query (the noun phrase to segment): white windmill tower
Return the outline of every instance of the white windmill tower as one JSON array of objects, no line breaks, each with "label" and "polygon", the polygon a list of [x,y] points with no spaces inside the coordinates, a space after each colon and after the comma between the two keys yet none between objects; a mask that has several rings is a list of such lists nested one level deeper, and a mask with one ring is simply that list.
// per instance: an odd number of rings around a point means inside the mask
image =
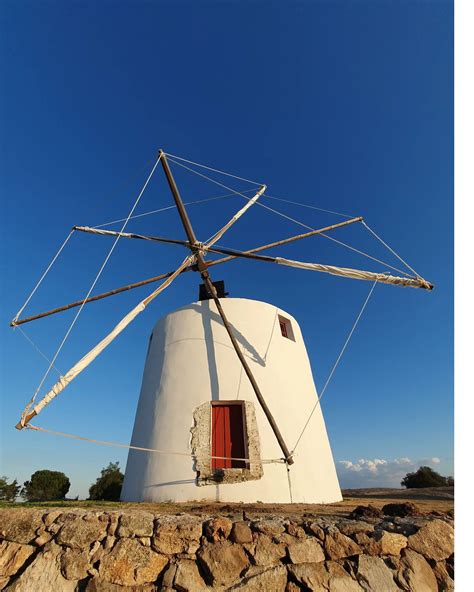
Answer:
[{"label": "white windmill tower", "polygon": [[[179,275],[186,271],[198,271],[203,281],[199,301],[172,312],[158,321],[151,334],[122,493],[124,501],[186,501],[201,500],[235,502],[289,502],[326,503],[340,501],[341,495],[322,413],[300,327],[291,315],[272,304],[240,298],[226,298],[223,283],[210,280],[209,267],[240,257],[374,282],[369,297],[377,282],[432,290],[433,286],[408,266],[414,275],[403,272],[403,277],[258,255],[262,251],[360,221],[376,236],[360,217],[291,237],[247,251],[231,250],[216,246],[221,237],[266,191],[262,185],[251,199],[236,191],[248,201],[245,206],[205,244],[197,240],[164,152],[161,152],[139,196],[143,193],[157,165],[161,162],[188,239],[184,241],[128,233],[120,232],[74,226],[76,231],[153,241],[183,245],[192,251],[175,271],[91,297],[90,290],[84,300],[20,320],[23,307],[12,322],[14,326],[70,308],[84,305],[91,301],[163,279],[163,283],[126,315],[109,334],[66,373],[35,406],[35,395],[25,409],[17,428],[43,429],[29,422],[106,348],[129,323]],[[208,253],[224,254],[222,259],[206,260]]]},{"label": "white windmill tower", "polygon": [[130,449],[121,498],[126,501],[178,501],[207,500],[233,502],[331,502],[341,500],[341,495],[322,414],[319,406],[299,445],[295,462],[291,466],[290,483],[285,463],[280,461],[285,440],[295,443],[317,397],[309,362],[299,325],[291,315],[267,303],[237,298],[224,298],[220,303],[250,370],[265,398],[263,409],[249,380],[242,376],[243,368],[213,300],[206,299],[179,309],[159,320],[152,332],[132,439],[132,445],[151,449],[188,450],[194,456],[167,456],[148,454]]}]

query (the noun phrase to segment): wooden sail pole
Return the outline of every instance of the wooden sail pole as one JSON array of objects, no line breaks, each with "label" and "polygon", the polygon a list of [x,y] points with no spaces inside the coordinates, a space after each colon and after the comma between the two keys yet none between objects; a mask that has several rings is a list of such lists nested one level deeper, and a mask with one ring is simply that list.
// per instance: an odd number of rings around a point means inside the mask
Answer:
[{"label": "wooden sail pole", "polygon": [[[218,247],[214,247],[209,251],[224,253],[233,253],[228,256],[206,262],[207,266],[209,267],[223,263],[258,252],[330,231],[353,223],[362,221],[363,217],[356,217],[346,221],[328,226],[305,233],[296,235],[241,252],[229,249],[225,249]],[[78,300],[68,304],[34,315],[21,319],[17,319],[10,322],[10,326],[14,327],[67,310],[117,294],[159,281],[172,275],[175,271],[171,271],[137,282],[130,284],[93,296],[83,300]],[[190,246],[189,241],[181,241],[173,239],[167,239],[160,237],[148,237],[141,235],[126,233],[121,235],[127,238],[142,238],[146,240],[162,242]],[[94,229],[86,227],[74,227],[75,230],[97,234],[117,236],[121,233],[113,231],[101,231],[99,232]],[[184,269],[183,272],[193,271],[197,271],[197,266],[193,265]]]},{"label": "wooden sail pole", "polygon": [[230,324],[227,318],[219,299],[215,288],[210,277],[205,260],[180,195],[165,155],[163,151],[160,151],[162,165],[188,239],[191,244],[191,249],[196,256],[198,268],[202,278],[209,293],[212,297],[215,303],[225,328],[229,336],[235,351],[248,377],[257,398],[271,426],[277,440],[284,455],[285,461],[289,464],[293,464],[293,459],[273,416],[272,415],[267,405],[259,387],[234,335]]},{"label": "wooden sail pole", "polygon": [[[124,286],[87,298],[75,301],[71,303],[34,315],[20,319],[11,321],[10,326],[14,327],[48,316],[61,312],[95,301],[103,299],[107,297],[146,285],[153,283],[171,276],[175,271],[171,271],[147,279]],[[184,269],[183,271],[191,271],[193,266]]]},{"label": "wooden sail pole", "polygon": [[[117,294],[143,286],[166,278],[172,275],[175,271],[171,271],[137,282],[130,284],[84,299],[75,301],[71,303],[31,316],[11,321],[10,326],[14,327],[67,310]],[[326,232],[351,224],[362,221],[363,217],[357,217],[352,219],[309,232],[293,236],[248,250],[242,252],[241,256],[258,252]],[[231,261],[239,257],[239,255],[233,254],[228,256],[206,262],[208,267]],[[165,242],[189,245],[188,241],[177,241],[173,239],[166,239],[159,237],[147,237],[148,241],[154,238],[160,242]],[[86,232],[91,232],[95,229],[89,229],[86,227],[74,227],[75,230]],[[193,265],[184,269],[183,272],[196,271],[197,267]],[[127,238],[146,238],[142,235],[130,234]],[[111,233],[115,236],[119,233],[109,231],[101,231],[100,234],[107,234]],[[213,247],[212,251],[217,253],[217,247]]]},{"label": "wooden sail pole", "polygon": [[[92,227],[74,226],[72,230],[81,232],[106,236],[119,236],[123,238],[127,238],[144,240],[152,242],[167,243],[190,247],[189,241],[178,240],[165,237],[122,232],[110,230],[97,229]],[[245,251],[240,251],[241,254],[250,254],[255,253],[302,239],[329,231],[358,222],[363,222],[363,217],[356,217],[349,220],[305,233],[296,235],[267,244]],[[220,247],[212,246],[214,247],[207,249],[211,252],[220,253],[232,252],[232,256],[225,258],[217,262],[226,262],[238,256],[233,251]]]},{"label": "wooden sail pole", "polygon": [[[434,286],[419,276],[415,277],[411,276],[403,277],[393,276],[388,274],[363,271],[326,265],[294,261],[280,257],[263,256],[255,254],[255,251],[262,250],[262,247],[253,250],[252,252],[213,246],[211,248],[208,243],[200,246],[202,252],[210,252],[230,255],[227,260],[234,258],[244,258],[286,265],[341,275],[355,279],[367,279],[389,284],[406,286],[431,290]],[[86,232],[105,234],[127,238],[133,238],[151,241],[168,242],[183,245],[192,249],[193,245],[188,241],[182,241],[160,237],[123,233],[115,231],[98,231],[85,227],[77,228]],[[270,248],[272,245],[264,245],[263,248]]]}]

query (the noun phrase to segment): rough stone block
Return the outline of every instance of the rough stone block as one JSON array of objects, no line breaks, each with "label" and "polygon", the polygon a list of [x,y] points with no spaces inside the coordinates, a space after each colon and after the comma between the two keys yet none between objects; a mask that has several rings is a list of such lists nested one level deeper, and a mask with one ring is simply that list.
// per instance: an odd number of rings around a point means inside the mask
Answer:
[{"label": "rough stone block", "polygon": [[206,584],[200,573],[197,565],[195,561],[187,560],[181,560],[177,563],[177,567],[174,580],[174,588],[183,592],[201,592],[209,590],[209,588]]},{"label": "rough stone block", "polygon": [[320,543],[314,539],[308,539],[288,546],[288,555],[292,564],[309,563],[317,563],[325,560],[325,555]]},{"label": "rough stone block", "polygon": [[57,538],[57,542],[62,545],[81,550],[90,548],[96,541],[100,541],[106,537],[106,523],[99,521],[97,517],[92,517],[88,520],[84,520],[82,516],[76,514],[72,519],[68,519],[59,531]]},{"label": "rough stone block", "polygon": [[152,539],[152,546],[156,551],[167,554],[186,553],[195,553],[199,547],[202,530],[202,521],[200,518],[188,517],[164,517],[159,520],[155,530],[155,534]]},{"label": "rough stone block", "polygon": [[59,559],[61,552],[61,547],[52,542],[42,548],[41,553],[38,553],[34,560],[8,588],[8,592],[56,591],[67,592],[75,592],[77,584],[77,582],[67,580],[61,573]]},{"label": "rough stone block", "polygon": [[291,565],[288,566],[288,571],[297,582],[306,589],[320,591],[329,589],[329,583],[331,579],[339,579],[337,580],[351,579],[348,573],[337,563],[333,561],[326,561],[326,562]]},{"label": "rough stone block", "polygon": [[8,541],[2,541],[0,544],[0,576],[7,577],[14,576],[36,550],[34,546],[20,544]]},{"label": "rough stone block", "polygon": [[204,524],[204,533],[208,540],[212,542],[216,542],[226,540],[229,536],[233,526],[232,521],[226,518],[222,517],[219,518],[211,519]]},{"label": "rough stone block", "polygon": [[43,528],[42,511],[37,511],[26,509],[9,508],[0,510],[0,538],[10,541],[22,544],[29,544],[35,539],[39,530]]},{"label": "rough stone block", "polygon": [[271,537],[281,534],[285,531],[285,527],[282,519],[274,518],[276,519],[264,519],[252,522],[251,526],[253,530]]},{"label": "rough stone block", "polygon": [[228,589],[230,590],[244,590],[247,592],[285,592],[287,581],[287,569],[283,566],[275,566],[254,575],[251,575],[243,578],[241,582]]},{"label": "rough stone block", "polygon": [[374,592],[378,591],[389,592],[396,592],[400,591],[393,578],[392,573],[381,558],[364,555],[359,555],[358,562],[357,579],[362,588],[367,592]]},{"label": "rough stone block", "polygon": [[405,535],[383,531],[374,535],[374,538],[378,543],[381,555],[399,555],[402,549],[407,546],[407,538],[404,536]]},{"label": "rough stone block", "polygon": [[435,519],[426,524],[415,534],[408,538],[408,547],[427,558],[432,560],[439,561],[446,559],[454,552],[454,530],[451,524],[439,519]]},{"label": "rough stone block", "polygon": [[451,577],[448,571],[444,562],[439,562],[432,568],[438,582],[439,590],[442,592],[454,592],[454,581]]},{"label": "rough stone block", "polygon": [[138,586],[128,586],[125,588],[120,585],[111,583],[101,579],[100,577],[94,577],[86,584],[85,592],[159,592],[174,592],[173,588],[160,587],[160,588],[152,584],[145,584]]},{"label": "rough stone block", "polygon": [[260,565],[269,566],[279,562],[282,558],[286,556],[286,544],[275,544],[270,537],[264,534],[259,534],[256,538],[255,550],[252,554],[256,565]]},{"label": "rough stone block", "polygon": [[67,547],[60,557],[60,562],[61,572],[64,577],[69,580],[80,580],[87,577],[89,568],[92,567],[87,551],[68,548]]},{"label": "rough stone block", "polygon": [[253,539],[251,530],[248,524],[243,521],[233,523],[230,537],[233,542],[238,543],[252,543]]},{"label": "rough stone block", "polygon": [[168,558],[163,555],[156,553],[149,548],[143,546],[135,539],[120,539],[111,552],[104,556],[100,562],[99,571],[100,578],[108,582],[125,586],[146,584],[156,581],[168,562]]},{"label": "rough stone block", "polygon": [[371,524],[362,520],[344,520],[336,524],[340,532],[345,535],[351,537],[356,534],[361,533],[368,533],[374,531],[374,526]]},{"label": "rough stone block", "polygon": [[325,535],[324,529],[321,526],[321,525],[316,522],[312,522],[312,523],[307,524],[307,530],[317,538],[321,541],[324,541]]},{"label": "rough stone block", "polygon": [[141,512],[135,512],[121,515],[118,522],[118,528],[116,534],[119,538],[134,537],[150,537],[153,535],[154,527],[154,518],[151,513]]},{"label": "rough stone block", "polygon": [[239,545],[226,541],[208,545],[197,552],[198,559],[214,585],[229,585],[235,582],[239,579],[242,572],[249,564],[248,558],[243,548]]},{"label": "rough stone block", "polygon": [[414,591],[427,592],[438,592],[438,586],[435,574],[426,560],[423,556],[409,549],[404,549],[397,575],[397,580],[403,590],[410,592]]},{"label": "rough stone block", "polygon": [[337,531],[326,534],[324,542],[324,548],[327,555],[330,559],[334,560],[351,556],[361,554],[362,550],[358,544],[348,537]]},{"label": "rough stone block", "polygon": [[290,522],[290,523],[286,525],[286,531],[289,535],[300,538],[304,538],[306,533],[305,534],[304,528],[297,524]]}]

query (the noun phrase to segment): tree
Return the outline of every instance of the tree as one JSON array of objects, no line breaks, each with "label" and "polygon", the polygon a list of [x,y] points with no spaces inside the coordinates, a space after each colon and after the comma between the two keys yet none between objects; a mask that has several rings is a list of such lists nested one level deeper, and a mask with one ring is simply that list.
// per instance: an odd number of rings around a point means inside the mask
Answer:
[{"label": "tree", "polygon": [[119,467],[119,463],[118,461],[114,463],[110,462],[108,466],[101,471],[101,476],[97,478],[96,482],[89,489],[89,500],[103,500],[116,501],[120,499],[121,492],[124,476]]},{"label": "tree", "polygon": [[3,501],[14,502],[19,493],[21,486],[18,484],[16,479],[9,484],[8,483],[8,477],[2,476],[0,479],[0,500]]},{"label": "tree", "polygon": [[25,482],[21,494],[27,501],[47,501],[64,499],[66,494],[69,490],[70,486],[69,478],[62,472],[46,470],[39,470],[32,474],[30,480]]},{"label": "tree", "polygon": [[427,466],[422,466],[415,472],[408,473],[401,481],[401,485],[410,488],[416,488],[437,487],[449,485],[448,478],[444,477],[429,467]]}]

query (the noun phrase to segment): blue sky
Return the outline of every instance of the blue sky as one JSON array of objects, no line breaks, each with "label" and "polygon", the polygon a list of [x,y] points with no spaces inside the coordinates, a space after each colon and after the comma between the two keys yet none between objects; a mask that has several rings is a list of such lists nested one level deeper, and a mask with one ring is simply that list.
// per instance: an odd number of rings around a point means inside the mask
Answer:
[{"label": "blue sky", "polygon": [[[419,464],[430,463],[444,475],[453,472],[453,8],[451,2],[14,2],[2,3],[1,188],[3,217],[1,339],[2,343],[1,473],[23,482],[38,468],[66,471],[72,480],[70,494],[83,496],[102,468],[115,459],[125,466],[126,452],[13,429],[20,413],[41,378],[46,362],[9,323],[73,225],[96,225],[126,216],[159,148],[268,185],[268,194],[364,218],[418,272],[436,285],[433,293],[378,285],[322,403],[342,486],[390,485]],[[199,277],[187,273],[149,307],[133,325],[37,419],[37,425],[100,439],[129,442],[149,334],[156,318],[197,298]],[[317,386],[321,388],[371,285],[367,283],[251,262],[233,262],[212,272],[233,295],[269,301],[294,315],[302,326]],[[33,313],[83,297],[112,243],[107,238],[76,234],[24,313]],[[173,269],[183,256],[181,249],[121,240],[95,291],[99,292]],[[145,288],[87,306],[56,364],[63,373],[151,289]],[[297,225],[255,206],[225,238],[226,247],[248,248],[300,232]],[[271,252],[297,259],[381,271],[381,266],[318,236]],[[243,203],[237,196],[188,208],[199,236],[206,239]],[[47,356],[52,355],[75,313],[70,312],[24,327]],[[175,210],[129,222],[128,231],[183,236]],[[333,236],[399,267],[398,262],[359,225],[334,232]],[[322,226],[343,220],[334,215],[263,198],[263,202],[311,226]],[[177,168],[176,177],[186,200],[220,196],[224,191]],[[172,204],[161,170],[157,172],[139,206],[138,213]],[[233,189],[249,189],[249,184],[232,180]]]}]

